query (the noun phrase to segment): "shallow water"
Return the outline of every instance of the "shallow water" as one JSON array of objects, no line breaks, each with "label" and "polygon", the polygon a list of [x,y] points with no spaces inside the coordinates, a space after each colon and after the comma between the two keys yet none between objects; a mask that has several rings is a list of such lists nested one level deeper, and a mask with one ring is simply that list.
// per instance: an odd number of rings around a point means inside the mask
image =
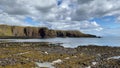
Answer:
[{"label": "shallow water", "polygon": [[44,42],[59,43],[63,43],[62,46],[67,47],[73,47],[71,48],[76,47],[82,45],[92,45],[90,44],[94,45],[107,46],[115,46],[120,47],[120,37],[105,37],[101,38],[56,38],[42,39],[0,39],[0,41],[16,42]]}]

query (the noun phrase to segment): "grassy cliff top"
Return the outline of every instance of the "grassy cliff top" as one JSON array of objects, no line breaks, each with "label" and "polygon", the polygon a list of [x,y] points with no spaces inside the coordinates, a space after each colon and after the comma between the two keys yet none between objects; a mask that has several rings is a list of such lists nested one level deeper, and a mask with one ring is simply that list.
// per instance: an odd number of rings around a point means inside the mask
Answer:
[{"label": "grassy cliff top", "polygon": [[4,25],[0,25],[0,37],[27,37],[31,38],[29,37],[41,38],[45,38],[60,37],[97,37],[95,35],[85,34],[77,30],[55,30],[49,29],[46,27],[39,27],[25,26],[14,26]]}]

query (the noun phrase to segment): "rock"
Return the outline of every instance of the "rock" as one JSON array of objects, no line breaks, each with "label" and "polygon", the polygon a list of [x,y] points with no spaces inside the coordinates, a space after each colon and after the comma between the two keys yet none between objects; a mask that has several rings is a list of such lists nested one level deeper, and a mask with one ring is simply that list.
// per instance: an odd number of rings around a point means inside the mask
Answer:
[{"label": "rock", "polygon": [[59,59],[52,62],[53,65],[57,63],[61,63],[62,61],[63,60]]},{"label": "rock", "polygon": [[89,67],[84,67],[87,68],[91,68],[91,66],[87,66]]},{"label": "rock", "polygon": [[96,65],[98,63],[96,62],[92,62],[92,65]]},{"label": "rock", "polygon": [[45,52],[45,54],[50,54],[47,52]]},{"label": "rock", "polygon": [[69,57],[64,58],[67,60],[71,58]]},{"label": "rock", "polygon": [[47,38],[62,37],[96,37],[98,36],[87,34],[85,34],[79,31],[75,30],[74,31],[72,30],[52,30],[45,27],[29,27],[15,26],[1,25],[0,26],[0,34],[1,38]]}]

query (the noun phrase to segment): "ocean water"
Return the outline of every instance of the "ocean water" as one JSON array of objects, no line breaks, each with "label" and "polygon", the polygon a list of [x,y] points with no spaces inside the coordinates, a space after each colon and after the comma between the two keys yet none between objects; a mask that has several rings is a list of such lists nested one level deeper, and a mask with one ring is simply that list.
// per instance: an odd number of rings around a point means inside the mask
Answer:
[{"label": "ocean water", "polygon": [[42,39],[0,39],[0,41],[16,42],[44,42],[59,43],[63,43],[61,45],[65,47],[69,47],[73,48],[79,46],[88,45],[92,45],[107,46],[120,47],[120,37],[104,37],[102,38],[56,38]]}]

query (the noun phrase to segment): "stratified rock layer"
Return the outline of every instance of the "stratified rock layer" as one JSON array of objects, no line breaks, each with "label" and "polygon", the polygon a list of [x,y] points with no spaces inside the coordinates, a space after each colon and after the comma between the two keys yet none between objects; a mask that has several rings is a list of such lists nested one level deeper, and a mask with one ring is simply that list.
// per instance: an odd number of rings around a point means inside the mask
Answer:
[{"label": "stratified rock layer", "polygon": [[65,30],[52,30],[45,27],[28,27],[14,26],[0,25],[0,37],[3,38],[46,38],[61,37],[97,37],[95,35],[85,34],[79,31],[74,30],[73,32],[73,30],[69,31]]}]

